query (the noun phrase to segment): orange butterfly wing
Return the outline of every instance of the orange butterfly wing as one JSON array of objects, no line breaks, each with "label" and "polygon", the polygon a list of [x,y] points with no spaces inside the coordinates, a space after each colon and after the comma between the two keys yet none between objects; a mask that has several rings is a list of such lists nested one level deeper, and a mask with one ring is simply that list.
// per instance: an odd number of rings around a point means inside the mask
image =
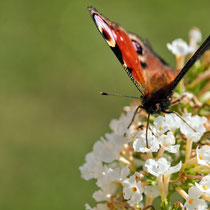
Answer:
[{"label": "orange butterfly wing", "polygon": [[139,37],[133,34],[126,31],[118,24],[110,21],[102,15],[93,7],[88,7],[89,11],[99,31],[102,35],[109,46],[115,54],[122,65],[133,82],[145,98],[151,98],[155,95],[158,96],[158,94],[154,94],[159,91],[164,92],[170,85],[178,73],[171,68],[158,56],[154,53],[149,44],[144,41]]}]

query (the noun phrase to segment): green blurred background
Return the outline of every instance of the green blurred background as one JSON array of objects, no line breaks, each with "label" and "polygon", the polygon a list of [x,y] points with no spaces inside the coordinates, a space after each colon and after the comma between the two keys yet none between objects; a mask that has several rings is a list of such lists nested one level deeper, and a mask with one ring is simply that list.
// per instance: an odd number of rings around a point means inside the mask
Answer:
[{"label": "green blurred background", "polygon": [[125,0],[117,1],[109,0],[105,1],[97,0],[87,1],[71,0],[10,0],[2,1],[0,3],[0,125],[0,210],[52,210],[83,209],[85,203],[94,204],[92,194],[96,189],[93,181],[87,182],[81,179],[78,167],[84,163],[85,154],[91,151],[93,143],[101,137],[105,132],[109,132],[109,124],[110,120],[119,116],[123,106],[130,104],[130,99],[99,96],[98,92],[102,90],[110,92],[138,95],[138,92],[127,76],[118,62],[99,34],[88,13],[87,6],[92,5],[110,19],[120,23],[128,30],[147,38],[158,53],[170,63],[174,64],[174,58],[166,48],[166,43],[180,37],[186,40],[188,36],[188,30],[193,26],[199,27],[205,38],[210,32],[209,16],[210,12],[210,0],[178,0],[174,1],[154,0]]}]

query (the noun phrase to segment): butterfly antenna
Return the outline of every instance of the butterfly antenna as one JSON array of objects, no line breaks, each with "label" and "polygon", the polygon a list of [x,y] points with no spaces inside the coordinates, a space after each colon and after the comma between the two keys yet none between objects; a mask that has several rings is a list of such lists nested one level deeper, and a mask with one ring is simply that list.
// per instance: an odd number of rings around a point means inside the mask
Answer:
[{"label": "butterfly antenna", "polygon": [[119,94],[115,94],[103,92],[100,92],[100,95],[104,95],[113,96],[118,96],[123,97],[132,98],[139,99],[139,97],[133,96],[123,95]]}]

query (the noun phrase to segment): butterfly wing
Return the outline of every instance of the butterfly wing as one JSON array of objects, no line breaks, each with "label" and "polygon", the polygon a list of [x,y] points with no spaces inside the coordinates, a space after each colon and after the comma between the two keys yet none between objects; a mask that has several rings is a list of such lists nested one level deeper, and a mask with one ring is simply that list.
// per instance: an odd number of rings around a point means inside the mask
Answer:
[{"label": "butterfly wing", "polygon": [[159,95],[155,93],[159,92],[165,92],[171,84],[175,78],[178,73],[179,72],[173,69],[159,56],[155,53],[148,42],[149,41],[144,41],[143,39],[136,35],[128,32],[128,35],[130,39],[133,43],[137,52],[140,63],[144,78],[145,82],[145,91],[144,98],[153,98],[155,94],[156,98],[162,97]]},{"label": "butterfly wing", "polygon": [[154,53],[149,44],[139,37],[134,34],[128,32],[122,28],[119,24],[112,22],[99,13],[94,7],[88,7],[89,11],[99,31],[102,35],[109,46],[115,54],[129,76],[144,97],[149,98],[153,95],[160,89],[166,89],[171,82],[175,78],[176,72],[171,69],[161,58]]},{"label": "butterfly wing", "polygon": [[109,46],[115,54],[118,59],[123,66],[128,75],[141,93],[142,94],[144,94],[144,90],[145,84],[143,73],[141,69],[140,63],[138,57],[138,56],[132,43],[126,32],[122,27],[115,23],[110,21],[98,12],[95,8],[91,7],[88,7],[89,11],[99,31],[102,35]]}]

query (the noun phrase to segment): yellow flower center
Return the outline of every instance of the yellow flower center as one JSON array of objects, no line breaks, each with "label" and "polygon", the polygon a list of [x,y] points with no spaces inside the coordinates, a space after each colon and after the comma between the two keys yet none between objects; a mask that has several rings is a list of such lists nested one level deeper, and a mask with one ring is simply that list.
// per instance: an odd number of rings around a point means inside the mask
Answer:
[{"label": "yellow flower center", "polygon": [[133,192],[137,192],[137,188],[135,187],[133,187],[132,190]]},{"label": "yellow flower center", "polygon": [[162,126],[161,126],[157,129],[162,130]]},{"label": "yellow flower center", "polygon": [[199,154],[199,159],[202,160],[204,158],[200,155]]},{"label": "yellow flower center", "polygon": [[207,187],[204,185],[202,186],[204,190],[207,190]]},{"label": "yellow flower center", "polygon": [[192,204],[194,201],[194,199],[192,198],[189,199],[189,204]]}]

